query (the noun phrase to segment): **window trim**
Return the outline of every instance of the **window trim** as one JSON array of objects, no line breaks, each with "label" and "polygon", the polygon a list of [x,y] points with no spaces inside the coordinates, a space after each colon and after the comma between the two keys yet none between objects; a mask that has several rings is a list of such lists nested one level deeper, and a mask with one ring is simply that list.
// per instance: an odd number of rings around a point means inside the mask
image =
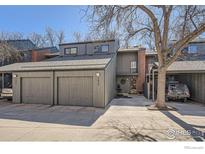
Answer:
[{"label": "window trim", "polygon": [[[132,61],[130,63],[130,73],[132,74],[137,73],[137,61]],[[135,64],[135,67],[133,67],[134,64],[131,64],[134,62]],[[131,71],[134,70],[136,71]]]},{"label": "window trim", "polygon": [[[64,55],[77,55],[78,51],[78,47],[69,47],[65,48],[64,49]],[[76,53],[75,54],[71,54],[71,49],[74,48],[76,49]],[[69,49],[70,49],[69,53],[66,53],[66,50]]]}]

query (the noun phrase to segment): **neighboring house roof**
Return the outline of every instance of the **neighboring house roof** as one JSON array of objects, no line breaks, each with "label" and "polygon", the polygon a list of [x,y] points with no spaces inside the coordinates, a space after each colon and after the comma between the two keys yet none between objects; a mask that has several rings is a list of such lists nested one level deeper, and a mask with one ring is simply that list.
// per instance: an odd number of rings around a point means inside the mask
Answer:
[{"label": "neighboring house roof", "polygon": [[95,43],[100,43],[109,42],[113,42],[116,40],[114,39],[110,39],[106,40],[99,40],[89,41],[75,42],[67,43],[63,43],[59,44],[59,46],[68,45],[82,44]]},{"label": "neighboring house roof", "polygon": [[33,51],[37,51],[41,52],[42,51],[49,50],[49,51],[54,53],[60,51],[56,48],[58,47],[53,46],[55,47],[49,47],[39,48],[35,48],[31,50]]},{"label": "neighboring house roof", "polygon": [[145,50],[147,48],[139,47],[133,47],[131,48],[119,48],[117,52],[119,53],[123,53],[126,52],[124,53],[131,52],[137,52],[141,50]]},{"label": "neighboring house roof", "polygon": [[0,72],[6,72],[31,71],[43,71],[62,70],[77,70],[96,69],[104,69],[110,61],[112,58],[111,56],[106,58],[87,59],[76,59],[70,60],[52,61],[36,62],[20,63],[16,63],[9,65],[1,67],[0,68]]},{"label": "neighboring house roof", "polygon": [[[171,64],[168,68],[167,73],[200,73],[205,72],[205,61],[175,61],[175,62]],[[157,61],[155,64],[158,65]]]},{"label": "neighboring house roof", "polygon": [[9,44],[11,46],[20,51],[27,51],[37,47],[35,45],[31,40],[27,39],[23,39],[21,40],[6,40],[0,41],[1,42],[5,42]]}]

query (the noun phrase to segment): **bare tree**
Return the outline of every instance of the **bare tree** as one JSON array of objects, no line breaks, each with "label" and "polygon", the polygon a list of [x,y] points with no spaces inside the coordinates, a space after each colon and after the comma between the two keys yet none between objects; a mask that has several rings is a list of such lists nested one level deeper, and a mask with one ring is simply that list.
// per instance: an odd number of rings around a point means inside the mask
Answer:
[{"label": "bare tree", "polygon": [[64,42],[65,36],[64,31],[60,31],[58,32],[51,28],[52,27],[47,27],[45,31],[45,33],[44,38],[47,46],[55,46],[63,42]]},{"label": "bare tree", "polygon": [[44,48],[46,43],[44,37],[40,34],[34,32],[32,33],[27,37],[36,45],[36,47],[42,48],[43,46]]},{"label": "bare tree", "polygon": [[18,32],[6,32],[2,31],[1,33],[0,31],[0,40],[17,40],[24,39],[24,35],[22,33]]},{"label": "bare tree", "polygon": [[48,27],[47,27],[45,31],[45,38],[48,45],[49,46],[54,46],[56,42],[57,41],[55,36],[56,36],[55,32],[52,28]]},{"label": "bare tree", "polygon": [[[167,69],[180,55],[183,48],[191,41],[196,38],[205,31],[205,7],[203,6],[150,6],[139,5],[139,6],[130,5],[124,6],[106,6],[94,6],[89,8],[88,15],[88,21],[90,21],[96,30],[100,31],[101,30],[108,29],[114,25],[116,29],[120,27],[123,28],[123,32],[126,36],[127,39],[140,39],[149,38],[153,43],[156,50],[158,54],[158,76],[157,99],[154,105],[159,108],[167,108],[165,101],[165,93],[166,73]],[[169,41],[173,39],[177,41],[171,46],[169,46]]]},{"label": "bare tree", "polygon": [[47,27],[44,34],[34,33],[36,32],[31,33],[28,37],[28,39],[30,39],[36,46],[41,48],[42,47],[54,46],[58,46],[58,44],[63,43],[65,39],[65,35],[64,31],[60,30],[62,31],[56,31],[53,29],[49,27]]},{"label": "bare tree", "polygon": [[73,35],[73,40],[77,42],[83,41],[84,39],[83,40],[82,36],[80,32],[74,32]]},{"label": "bare tree", "polygon": [[6,43],[6,41],[2,41],[0,44],[0,57],[1,65],[4,65],[12,63],[18,62],[20,61],[22,57],[21,53],[14,48],[8,45],[10,44]]},{"label": "bare tree", "polygon": [[65,40],[65,35],[64,31],[60,31],[56,34],[58,39],[57,38],[58,42],[56,43],[60,44],[64,42]]}]

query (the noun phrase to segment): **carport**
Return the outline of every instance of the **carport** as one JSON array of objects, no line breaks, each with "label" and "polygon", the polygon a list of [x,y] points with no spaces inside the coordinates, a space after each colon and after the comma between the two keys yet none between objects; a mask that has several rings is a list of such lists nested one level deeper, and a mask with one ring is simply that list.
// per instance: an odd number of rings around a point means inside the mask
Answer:
[{"label": "carport", "polygon": [[37,62],[21,63],[17,63],[1,67],[0,68],[0,73],[12,72],[13,102],[18,103],[40,104],[57,105],[67,105],[84,106],[105,107],[111,100],[115,95],[115,55],[110,55],[104,58],[86,59],[78,59],[70,60]]},{"label": "carport", "polygon": [[[170,66],[167,71],[167,79],[169,79],[171,78],[187,85],[188,85],[191,95],[191,99],[198,102],[205,103],[205,77],[205,61],[177,61],[170,65]],[[150,100],[151,97],[154,101],[156,99],[156,95],[157,91],[156,92],[157,82],[157,63],[154,63],[150,68],[149,73],[146,78],[147,94],[147,95]]]}]

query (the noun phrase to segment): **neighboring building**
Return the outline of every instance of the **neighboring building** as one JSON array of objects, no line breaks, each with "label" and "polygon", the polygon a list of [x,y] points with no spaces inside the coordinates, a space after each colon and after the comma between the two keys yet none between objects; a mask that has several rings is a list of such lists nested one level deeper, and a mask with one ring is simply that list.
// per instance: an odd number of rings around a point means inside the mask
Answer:
[{"label": "neighboring building", "polygon": [[43,48],[39,48],[33,49],[31,50],[32,54],[32,62],[42,61],[48,59],[50,57],[52,57],[52,55],[58,56],[58,54],[56,54],[60,51],[55,47],[47,47]]},{"label": "neighboring building", "polygon": [[22,53],[22,58],[21,62],[30,62],[32,59],[32,55],[31,50],[37,47],[35,45],[31,40],[27,39],[23,39],[19,40],[5,40],[0,42],[5,42],[9,45],[14,48],[18,51]]},{"label": "neighboring building", "polygon": [[[182,52],[181,56],[176,60],[179,61],[198,61],[205,60],[205,39],[203,38],[198,38],[190,42],[189,43],[182,51]],[[174,40],[170,41],[169,45],[170,47],[177,41]]]},{"label": "neighboring building", "polygon": [[205,60],[205,39],[196,39],[192,41],[191,41],[185,49],[184,48],[183,55],[183,60]]},{"label": "neighboring building", "polygon": [[62,105],[75,105],[84,106],[105,107],[112,99],[116,94],[116,53],[119,47],[118,41],[114,40],[104,40],[100,41],[95,41],[72,43],[60,44],[60,56],[55,57],[42,62],[18,63],[0,67],[0,72],[13,72],[13,101],[17,103],[35,103],[55,105],[57,104]]}]

